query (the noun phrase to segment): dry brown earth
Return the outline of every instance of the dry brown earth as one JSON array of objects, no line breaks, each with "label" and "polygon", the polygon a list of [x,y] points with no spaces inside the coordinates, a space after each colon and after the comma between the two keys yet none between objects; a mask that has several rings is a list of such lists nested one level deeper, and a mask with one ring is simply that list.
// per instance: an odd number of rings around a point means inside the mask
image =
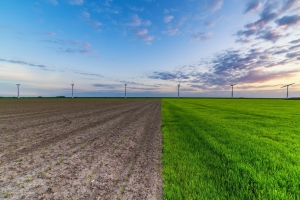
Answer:
[{"label": "dry brown earth", "polygon": [[54,99],[40,98],[42,99],[0,99],[0,199],[117,199],[162,199],[161,158],[162,145],[161,124],[161,104],[160,99]]}]

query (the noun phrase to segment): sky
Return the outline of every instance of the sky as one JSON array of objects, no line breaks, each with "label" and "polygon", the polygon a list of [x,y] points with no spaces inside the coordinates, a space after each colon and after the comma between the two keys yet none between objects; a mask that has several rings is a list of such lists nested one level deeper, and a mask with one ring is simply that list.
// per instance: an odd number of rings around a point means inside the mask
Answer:
[{"label": "sky", "polygon": [[0,96],[17,96],[17,83],[20,84],[20,97],[71,96],[71,84],[74,83],[74,96],[103,97],[124,97],[124,84],[127,84],[127,97],[177,97],[177,84],[180,82],[180,97],[231,97],[231,84],[235,84],[234,89],[234,97],[264,97],[285,98],[287,88],[280,88],[286,84],[297,83],[289,87],[289,97],[300,97],[300,0],[132,0],[98,0],[0,0]]}]

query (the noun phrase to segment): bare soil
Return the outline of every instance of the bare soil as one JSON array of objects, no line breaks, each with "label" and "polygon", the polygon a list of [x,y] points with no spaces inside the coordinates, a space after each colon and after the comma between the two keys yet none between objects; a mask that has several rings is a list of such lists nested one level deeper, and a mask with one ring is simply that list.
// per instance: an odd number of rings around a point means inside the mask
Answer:
[{"label": "bare soil", "polygon": [[117,199],[162,199],[161,157],[162,147],[161,120],[161,103],[159,99],[57,99],[43,98],[41,99],[0,99],[0,199]]}]

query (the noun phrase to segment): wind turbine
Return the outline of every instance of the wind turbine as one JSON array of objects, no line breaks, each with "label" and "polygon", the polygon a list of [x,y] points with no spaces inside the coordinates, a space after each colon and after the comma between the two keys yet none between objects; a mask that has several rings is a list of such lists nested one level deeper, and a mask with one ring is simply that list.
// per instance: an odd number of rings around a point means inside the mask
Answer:
[{"label": "wind turbine", "polygon": [[126,97],[126,90],[127,84],[124,84],[125,88],[125,99]]},{"label": "wind turbine", "polygon": [[179,94],[180,85],[180,81],[178,84],[178,98],[180,98],[180,92]]},{"label": "wind turbine", "polygon": [[287,87],[287,95],[286,99],[288,99],[288,87],[291,85],[296,84],[294,83],[290,84],[289,84],[282,87],[281,88]]},{"label": "wind turbine", "polygon": [[72,85],[71,83],[72,87],[72,99],[74,96],[73,95],[73,91],[74,83],[72,79]]},{"label": "wind turbine", "polygon": [[19,88],[20,84],[16,84],[18,89],[18,98],[20,98],[19,95]]},{"label": "wind turbine", "polygon": [[231,84],[232,90],[231,98],[233,99],[233,87],[237,84]]}]

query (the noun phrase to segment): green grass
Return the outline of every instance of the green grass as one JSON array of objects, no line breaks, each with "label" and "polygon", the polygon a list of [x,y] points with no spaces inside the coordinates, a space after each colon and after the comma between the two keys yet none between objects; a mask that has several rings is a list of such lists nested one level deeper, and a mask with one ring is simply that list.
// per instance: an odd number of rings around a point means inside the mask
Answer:
[{"label": "green grass", "polygon": [[300,101],[295,101],[263,99],[162,99],[163,137],[163,165],[164,199],[272,199],[300,199]]}]

